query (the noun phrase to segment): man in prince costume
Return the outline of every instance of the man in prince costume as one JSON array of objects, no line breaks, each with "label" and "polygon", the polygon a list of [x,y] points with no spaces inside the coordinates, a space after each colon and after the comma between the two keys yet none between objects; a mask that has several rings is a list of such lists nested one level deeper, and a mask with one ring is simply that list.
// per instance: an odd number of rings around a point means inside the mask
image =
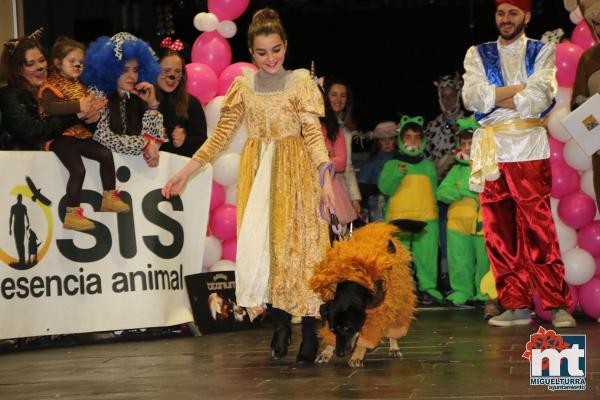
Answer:
[{"label": "man in prince costume", "polygon": [[476,118],[482,127],[475,132],[471,154],[472,162],[471,189],[480,192],[480,200],[483,208],[484,234],[487,250],[494,273],[500,303],[506,311],[489,320],[490,325],[497,326],[529,325],[534,291],[539,293],[543,308],[552,310],[554,327],[575,327],[575,321],[566,310],[571,301],[566,281],[551,212],[549,197],[551,182],[547,134],[541,120],[552,107],[556,91],[554,46],[525,37],[525,27],[531,18],[531,0],[496,0],[496,23],[500,36],[497,41],[471,47],[466,54],[463,94],[465,108],[476,112]]}]

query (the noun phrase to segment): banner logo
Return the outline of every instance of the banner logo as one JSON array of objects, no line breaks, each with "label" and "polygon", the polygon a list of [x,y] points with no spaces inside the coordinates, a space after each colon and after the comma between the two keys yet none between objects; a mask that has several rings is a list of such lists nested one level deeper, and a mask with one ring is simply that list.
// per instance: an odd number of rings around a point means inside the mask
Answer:
[{"label": "banner logo", "polygon": [[549,390],[586,390],[586,335],[560,335],[553,330],[549,330],[539,327],[538,331],[532,335],[526,345],[526,351],[521,355],[530,361],[530,385],[546,385]]},{"label": "banner logo", "polygon": [[[19,270],[27,270],[38,264],[43,258],[47,252],[52,239],[53,229],[53,221],[50,208],[52,202],[41,193],[41,188],[37,187],[30,177],[25,176],[26,185],[17,185],[12,188],[9,194],[15,197],[15,201],[10,208],[9,227],[9,235],[14,238],[14,248],[8,249],[0,249],[0,260],[9,267]],[[35,217],[32,209],[36,206],[39,208],[46,219],[41,221]],[[44,231],[45,239],[40,242],[40,235]],[[23,199],[30,199],[33,204]]]}]

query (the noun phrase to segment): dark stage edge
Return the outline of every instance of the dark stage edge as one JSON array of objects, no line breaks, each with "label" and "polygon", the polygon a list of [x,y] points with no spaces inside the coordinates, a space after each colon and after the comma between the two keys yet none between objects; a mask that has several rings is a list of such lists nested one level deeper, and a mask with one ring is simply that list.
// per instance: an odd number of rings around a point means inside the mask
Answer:
[{"label": "dark stage edge", "polygon": [[345,364],[346,360],[334,359],[330,365],[303,367],[293,363],[299,345],[300,327],[294,325],[292,346],[286,359],[275,362],[269,361],[270,324],[251,330],[197,337],[136,341],[5,352],[0,355],[0,400],[37,399],[90,400],[153,399],[281,399],[480,399],[491,400],[600,399],[600,323],[580,315],[576,329],[556,329],[559,334],[587,334],[587,390],[583,392],[551,392],[545,387],[529,385],[529,362],[521,357],[530,334],[535,333],[539,325],[513,328],[495,328],[488,326],[479,310],[430,309],[419,312],[408,336],[400,342],[403,359],[387,359],[387,346],[381,346],[367,354],[365,368],[351,369]]}]

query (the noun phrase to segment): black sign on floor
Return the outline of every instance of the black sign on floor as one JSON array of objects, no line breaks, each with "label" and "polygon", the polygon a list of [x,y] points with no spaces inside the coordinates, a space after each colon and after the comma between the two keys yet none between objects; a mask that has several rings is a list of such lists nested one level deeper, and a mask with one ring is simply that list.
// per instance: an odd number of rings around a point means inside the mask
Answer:
[{"label": "black sign on floor", "polygon": [[235,294],[235,271],[225,271],[223,272],[211,272],[189,275],[185,277],[186,285],[195,321],[202,334],[206,334],[232,331],[251,328],[251,324],[245,309],[237,305]]}]

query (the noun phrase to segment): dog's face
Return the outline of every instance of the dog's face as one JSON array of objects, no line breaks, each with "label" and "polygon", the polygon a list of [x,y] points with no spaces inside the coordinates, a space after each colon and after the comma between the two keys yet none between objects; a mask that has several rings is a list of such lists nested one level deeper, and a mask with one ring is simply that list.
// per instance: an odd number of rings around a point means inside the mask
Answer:
[{"label": "dog's face", "polygon": [[329,301],[322,305],[320,309],[321,318],[323,322],[327,322],[329,329],[336,335],[336,347],[335,352],[338,357],[343,357],[350,353],[354,350],[359,333],[365,322],[367,316],[365,309],[367,304],[371,301],[373,297],[369,291],[363,287],[353,282],[346,281],[338,284],[334,300]]},{"label": "dog's face", "polygon": [[336,345],[335,352],[338,357],[344,357],[353,351],[361,329],[366,319],[366,313],[362,310],[353,306],[346,307],[333,301],[330,301],[321,306],[321,314],[323,321],[327,321],[329,327],[336,337]]}]

